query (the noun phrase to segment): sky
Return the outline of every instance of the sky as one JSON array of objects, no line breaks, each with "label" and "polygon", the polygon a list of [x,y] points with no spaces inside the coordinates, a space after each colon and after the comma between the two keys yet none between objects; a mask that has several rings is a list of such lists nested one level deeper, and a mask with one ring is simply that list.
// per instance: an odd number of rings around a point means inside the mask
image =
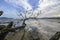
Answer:
[{"label": "sky", "polygon": [[44,2],[43,2],[39,5],[42,10],[42,15],[41,13],[42,17],[60,17],[60,0],[44,0]]},{"label": "sky", "polygon": [[33,16],[37,14],[37,12],[38,14],[40,10],[41,12],[41,14],[37,17],[54,17],[52,16],[57,17],[57,16],[60,17],[60,0],[0,0],[0,10],[3,10],[4,12],[4,14],[0,17],[5,17],[14,18],[18,18],[18,15],[16,15],[20,13],[19,12],[25,13],[25,11],[32,11],[33,12]]}]

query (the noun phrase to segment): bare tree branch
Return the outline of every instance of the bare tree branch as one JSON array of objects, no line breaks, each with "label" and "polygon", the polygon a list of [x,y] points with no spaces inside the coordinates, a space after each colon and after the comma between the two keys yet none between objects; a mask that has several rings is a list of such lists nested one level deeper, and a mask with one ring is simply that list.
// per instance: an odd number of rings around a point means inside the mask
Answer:
[{"label": "bare tree branch", "polygon": [[3,13],[3,11],[0,11],[0,17]]}]

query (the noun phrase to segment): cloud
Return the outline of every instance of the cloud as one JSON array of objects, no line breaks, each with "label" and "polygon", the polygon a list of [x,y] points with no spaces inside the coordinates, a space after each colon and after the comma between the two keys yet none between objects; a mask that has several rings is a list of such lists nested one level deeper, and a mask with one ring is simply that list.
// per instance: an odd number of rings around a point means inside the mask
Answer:
[{"label": "cloud", "polygon": [[[39,14],[41,9],[41,13],[39,17],[43,17],[48,16],[46,17],[51,16],[52,16],[55,14],[60,12],[59,10],[60,6],[60,1],[58,0],[40,0],[39,3],[38,8],[36,8],[33,12],[33,16],[37,15],[38,12]],[[34,8],[31,7],[33,6],[29,4],[28,1],[29,0],[5,0],[5,2],[9,3],[13,6],[17,8],[19,8],[21,6],[26,10],[30,10]],[[27,9],[27,8],[28,8],[29,9]],[[52,15],[52,14],[53,14],[53,15]]]},{"label": "cloud", "polygon": [[[41,10],[41,14],[42,12],[41,17],[45,17],[45,16],[49,17],[50,15],[50,17],[54,15],[54,14],[59,13],[58,10],[59,12],[60,6],[60,1],[58,0],[40,0],[39,3],[37,10]],[[53,14],[53,15],[52,15],[52,14]]]},{"label": "cloud", "polygon": [[[36,0],[33,1],[35,2],[33,3],[31,5],[29,2],[28,4],[28,1],[30,2],[32,0],[29,1],[29,0],[5,0],[5,2],[9,3],[13,6],[19,8],[21,5],[24,9],[25,7],[25,10],[29,10],[30,12],[33,8],[32,9],[32,5],[33,4],[33,5],[33,6],[37,6],[38,4],[35,5],[34,3],[36,2],[36,1],[39,2]],[[37,15],[37,11],[35,10],[32,12],[35,14],[32,15],[33,17]],[[29,15],[30,14],[26,14],[29,16],[27,16],[28,18],[31,14]],[[27,8],[28,8],[29,9],[27,9]],[[23,15],[24,15],[24,14],[23,13]]]},{"label": "cloud", "polygon": [[29,5],[28,0],[4,0],[8,3],[9,3],[15,7],[20,7],[21,6],[26,10],[31,10],[32,8],[30,4]]}]

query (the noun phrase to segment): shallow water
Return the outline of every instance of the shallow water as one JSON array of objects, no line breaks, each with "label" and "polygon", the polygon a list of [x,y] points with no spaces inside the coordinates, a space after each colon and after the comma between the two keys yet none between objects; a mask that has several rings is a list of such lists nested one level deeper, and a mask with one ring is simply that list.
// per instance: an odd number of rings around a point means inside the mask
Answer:
[{"label": "shallow water", "polygon": [[28,30],[34,30],[34,27],[36,29],[37,28],[39,32],[43,35],[43,39],[45,37],[46,40],[50,39],[56,32],[60,31],[60,22],[59,24],[60,20],[60,19],[45,19],[33,20],[32,19],[27,21],[26,20],[27,27],[31,29]]},{"label": "shallow water", "polygon": [[[60,20],[60,19],[39,19],[35,20],[32,19],[28,20],[25,22],[27,24],[26,28],[29,33],[30,30],[31,34],[28,35],[34,34],[32,35],[34,38],[38,36],[35,35],[38,35],[34,32],[39,32],[39,36],[41,37],[41,40],[49,40],[56,32],[60,31],[60,22],[59,24]],[[12,37],[9,38],[14,39],[15,36],[17,40],[18,39],[20,39],[18,38],[22,36],[20,35],[25,32],[22,31],[21,32],[15,33],[14,37],[10,38]],[[18,26],[22,24],[22,21],[21,21],[16,25]],[[11,33],[10,35],[12,35]],[[13,32],[13,34],[14,34],[14,33]],[[27,32],[27,34],[28,34],[28,33]]]}]

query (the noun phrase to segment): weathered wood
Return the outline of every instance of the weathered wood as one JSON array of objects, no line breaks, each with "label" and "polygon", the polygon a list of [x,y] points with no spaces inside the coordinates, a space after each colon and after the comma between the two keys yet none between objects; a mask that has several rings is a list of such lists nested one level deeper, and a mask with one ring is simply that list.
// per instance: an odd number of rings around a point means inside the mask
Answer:
[{"label": "weathered wood", "polygon": [[49,39],[51,40],[59,40],[60,36],[60,32],[56,32],[56,34]]},{"label": "weathered wood", "polygon": [[10,22],[8,26],[7,27],[0,30],[0,40],[4,40],[8,33],[10,32],[14,32],[18,29],[24,29],[26,25],[25,23],[25,19],[22,24],[22,26],[16,28],[12,28],[13,22]]},{"label": "weathered wood", "polygon": [[4,25],[0,25],[0,30],[1,30],[7,26]]},{"label": "weathered wood", "polygon": [[9,33],[11,26],[12,28],[13,22],[10,22],[8,26],[6,27],[8,28],[4,28],[0,30],[0,40],[4,40],[8,33]]}]

